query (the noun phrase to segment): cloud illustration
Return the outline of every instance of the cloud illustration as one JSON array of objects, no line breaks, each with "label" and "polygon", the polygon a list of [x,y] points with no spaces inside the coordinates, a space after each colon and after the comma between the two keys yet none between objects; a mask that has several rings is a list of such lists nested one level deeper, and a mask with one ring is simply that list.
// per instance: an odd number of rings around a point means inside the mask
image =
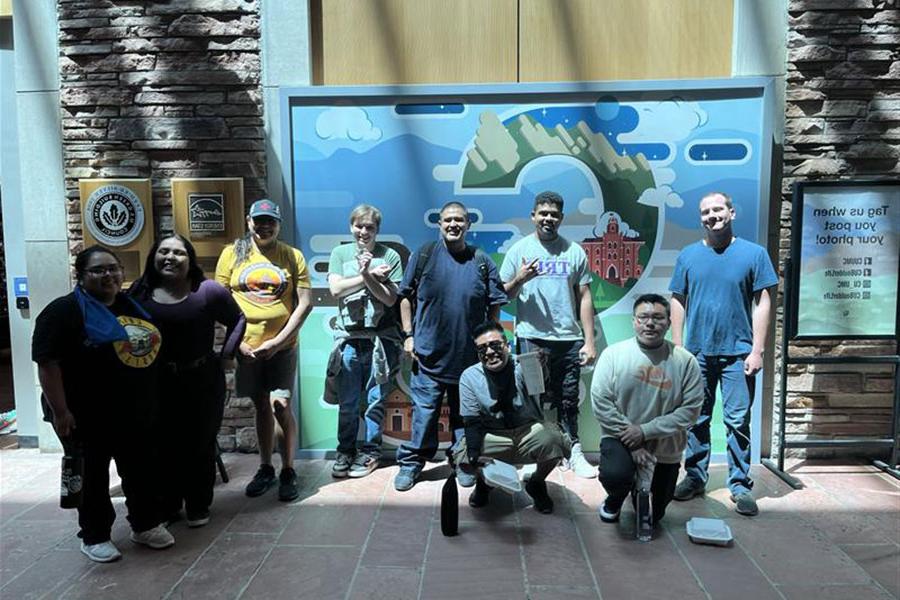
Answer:
[{"label": "cloud illustration", "polygon": [[580,200],[578,204],[578,211],[583,214],[588,215],[598,215],[602,213],[603,209],[602,202],[598,199],[594,197],[585,197]]},{"label": "cloud illustration", "polygon": [[316,133],[318,137],[325,140],[336,139],[347,139],[352,141],[377,140],[382,137],[382,132],[369,118],[365,110],[357,107],[334,107],[325,110],[319,115],[316,121]]},{"label": "cloud illustration", "polygon": [[680,195],[667,185],[662,185],[657,188],[647,188],[641,195],[638,200],[639,204],[658,207],[667,206],[673,208],[679,208],[683,206],[684,202]]},{"label": "cloud illustration", "polygon": [[639,232],[631,228],[629,224],[617,213],[613,211],[609,211],[599,217],[594,234],[596,236],[605,232],[611,218],[615,218],[618,222],[619,230],[625,238],[636,238],[640,236]]},{"label": "cloud illustration", "polygon": [[458,164],[436,164],[432,170],[432,176],[434,180],[444,182],[455,182],[457,181],[460,168]]},{"label": "cloud illustration", "polygon": [[669,100],[657,102],[638,102],[634,107],[639,117],[637,128],[629,132],[620,134],[617,139],[621,143],[646,142],[676,142],[686,139],[693,131],[706,124],[708,117],[706,111],[701,108],[698,103],[686,101],[680,98],[674,98]]}]

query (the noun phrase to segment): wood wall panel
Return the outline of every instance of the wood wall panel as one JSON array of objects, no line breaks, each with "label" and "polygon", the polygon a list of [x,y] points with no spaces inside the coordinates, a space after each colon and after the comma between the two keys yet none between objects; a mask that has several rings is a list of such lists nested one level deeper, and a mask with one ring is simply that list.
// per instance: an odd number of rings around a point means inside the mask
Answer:
[{"label": "wood wall panel", "polygon": [[733,0],[520,0],[520,81],[559,81],[727,77],[731,75],[732,54]]},{"label": "wood wall panel", "polygon": [[517,36],[518,4],[516,0],[314,0],[311,6],[313,47],[314,56],[314,83],[327,85],[358,84],[484,82],[515,82],[517,78]]}]

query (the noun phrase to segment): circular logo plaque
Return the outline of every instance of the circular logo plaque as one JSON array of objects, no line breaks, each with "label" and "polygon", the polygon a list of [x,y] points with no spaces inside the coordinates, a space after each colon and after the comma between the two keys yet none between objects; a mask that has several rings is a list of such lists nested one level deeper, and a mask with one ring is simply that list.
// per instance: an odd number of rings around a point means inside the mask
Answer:
[{"label": "circular logo plaque", "polygon": [[118,185],[106,185],[96,189],[89,197],[85,206],[85,222],[90,233],[97,241],[109,246],[124,246],[133,242],[140,234],[144,225],[144,210],[139,198],[131,189]]}]

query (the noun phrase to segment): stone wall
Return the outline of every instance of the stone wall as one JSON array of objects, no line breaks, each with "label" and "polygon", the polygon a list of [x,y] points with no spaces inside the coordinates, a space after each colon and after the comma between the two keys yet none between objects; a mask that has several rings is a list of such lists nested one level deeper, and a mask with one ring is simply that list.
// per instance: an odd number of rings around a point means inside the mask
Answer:
[{"label": "stone wall", "polygon": [[[73,255],[83,247],[78,182],[80,178],[151,178],[155,221],[158,231],[172,230],[170,180],[174,177],[243,177],[246,204],[266,195],[266,169],[260,81],[260,21],[258,0],[58,0],[60,92],[70,248]],[[230,399],[219,441],[224,449],[256,449],[252,407],[246,399]],[[229,375],[229,390],[234,379]]]},{"label": "stone wall", "polygon": [[[900,13],[897,0],[789,0],[786,109],[779,262],[789,254],[791,215],[791,184],[801,180],[897,177],[900,160]],[[886,366],[851,367],[839,365],[794,365],[789,368],[787,422],[788,439],[816,438],[833,439],[868,436],[885,437],[889,433],[894,371]],[[791,344],[791,356],[833,356],[890,354],[896,350],[893,344],[861,343],[828,344],[810,342]],[[863,453],[857,449],[807,451],[809,455]],[[779,307],[777,340],[781,344],[781,316]]]}]

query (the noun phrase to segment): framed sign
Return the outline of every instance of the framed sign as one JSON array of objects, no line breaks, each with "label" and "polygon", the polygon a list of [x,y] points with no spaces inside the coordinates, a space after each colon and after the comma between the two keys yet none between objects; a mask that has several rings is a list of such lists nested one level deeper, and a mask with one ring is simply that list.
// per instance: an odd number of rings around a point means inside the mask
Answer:
[{"label": "framed sign", "polygon": [[900,180],[876,181],[799,182],[794,185],[792,216],[792,271],[789,325],[791,339],[889,339],[898,337],[898,299],[900,288]]},{"label": "framed sign", "polygon": [[190,240],[195,247],[200,265],[209,276],[214,272],[217,259],[224,247],[244,232],[244,198],[242,178],[172,178],[172,189],[174,227],[175,231]]},{"label": "framed sign", "polygon": [[118,255],[125,268],[127,282],[138,277],[143,267],[144,258],[152,245],[154,232],[153,221],[151,186],[149,179],[80,179],[79,186],[82,214],[83,234],[85,247],[95,244],[106,246]]}]

